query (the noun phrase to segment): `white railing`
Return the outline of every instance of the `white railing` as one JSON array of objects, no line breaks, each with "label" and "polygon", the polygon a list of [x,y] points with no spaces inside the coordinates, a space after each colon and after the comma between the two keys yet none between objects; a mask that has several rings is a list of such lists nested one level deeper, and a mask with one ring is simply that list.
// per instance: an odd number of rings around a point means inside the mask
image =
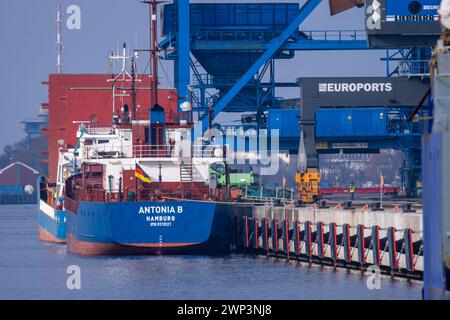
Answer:
[{"label": "white railing", "polygon": [[214,152],[218,148],[222,149],[222,146],[217,146],[187,145],[186,147],[167,145],[145,145],[125,146],[98,145],[94,146],[84,146],[82,150],[84,158],[90,159],[131,158],[168,158],[191,157],[199,158],[206,157],[221,157],[222,153]]},{"label": "white railing", "polygon": [[[84,146],[81,150],[83,158],[90,159],[105,159],[128,158],[216,158],[224,158],[223,146],[219,145],[204,145],[196,144],[192,145],[188,143],[185,145],[138,145],[133,146],[103,145],[94,145]],[[228,160],[243,160],[256,161],[261,158],[272,157],[275,151],[268,152],[267,150],[246,151],[248,150],[237,151],[227,150],[226,156]]]}]

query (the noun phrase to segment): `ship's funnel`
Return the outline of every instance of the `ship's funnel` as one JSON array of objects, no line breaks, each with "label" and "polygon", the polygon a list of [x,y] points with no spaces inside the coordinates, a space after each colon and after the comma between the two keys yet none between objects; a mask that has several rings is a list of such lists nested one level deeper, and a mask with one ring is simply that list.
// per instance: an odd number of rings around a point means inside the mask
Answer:
[{"label": "ship's funnel", "polygon": [[330,8],[330,13],[332,16],[352,8],[356,6],[357,7],[362,7],[364,4],[364,0],[329,0]]}]

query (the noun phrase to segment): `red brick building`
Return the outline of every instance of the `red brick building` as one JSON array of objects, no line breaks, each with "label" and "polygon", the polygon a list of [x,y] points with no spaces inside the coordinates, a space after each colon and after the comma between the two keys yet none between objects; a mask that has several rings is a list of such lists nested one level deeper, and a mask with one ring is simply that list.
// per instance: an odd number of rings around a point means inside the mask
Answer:
[{"label": "red brick building", "polygon": [[30,185],[34,187],[36,186],[39,173],[38,171],[21,162],[14,162],[4,168],[0,170],[0,186],[23,186]]}]

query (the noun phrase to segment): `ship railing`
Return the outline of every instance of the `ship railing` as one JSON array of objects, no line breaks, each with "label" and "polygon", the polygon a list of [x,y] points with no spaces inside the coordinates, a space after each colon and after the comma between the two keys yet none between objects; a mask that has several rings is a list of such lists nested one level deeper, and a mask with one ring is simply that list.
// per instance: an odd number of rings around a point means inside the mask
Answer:
[{"label": "ship railing", "polygon": [[156,158],[154,157],[163,158],[169,158],[173,157],[173,147],[169,145],[136,145],[132,147],[132,154],[134,158]]},{"label": "ship railing", "polygon": [[114,128],[108,127],[103,128],[101,127],[90,127],[85,129],[85,133],[89,135],[111,135],[116,134],[116,130]]},{"label": "ship railing", "polygon": [[210,196],[209,189],[208,185],[200,186],[196,184],[192,186],[185,185],[177,187],[159,187],[145,188],[139,188],[137,200],[141,201],[146,200],[153,201],[156,199],[170,198],[179,199],[198,199],[202,200],[207,198]]},{"label": "ship railing", "polygon": [[127,153],[131,157],[130,151],[126,152],[126,147],[121,146],[101,145],[89,145],[82,148],[82,157],[88,159],[118,158],[122,158],[127,157]]},{"label": "ship railing", "polygon": [[115,134],[116,130],[113,124],[111,123],[98,123],[78,121],[74,121],[74,124],[79,124],[80,129],[81,131],[81,127],[85,133],[91,135],[108,135]]},{"label": "ship railing", "polygon": [[106,199],[106,193],[102,186],[97,188],[93,188],[79,189],[75,190],[75,191],[72,196],[78,201],[104,202]]},{"label": "ship railing", "polygon": [[167,145],[145,145],[123,146],[99,145],[83,146],[83,157],[87,159],[104,159],[127,158],[168,158],[193,157],[199,158],[208,157],[221,157],[221,153],[215,150],[219,149],[222,150],[223,146],[214,144],[206,145],[195,144],[193,145],[188,143],[184,146]]},{"label": "ship railing", "polygon": [[106,200],[106,202],[117,202],[121,201],[125,202],[144,201],[152,201],[161,200],[165,198],[182,199],[194,199],[201,200],[210,197],[209,186],[200,186],[196,182],[192,187],[189,182],[181,183],[176,187],[172,186],[173,187],[161,186],[159,182],[154,182],[152,187],[145,187],[139,183],[135,186],[125,188],[123,191],[116,188],[109,190],[98,190],[103,193]]},{"label": "ship railing", "polygon": [[96,145],[94,146],[84,146],[83,151],[83,156],[88,159],[104,159],[127,158],[137,158],[160,157],[172,157],[171,150],[171,146],[167,145],[142,145],[126,146]]}]

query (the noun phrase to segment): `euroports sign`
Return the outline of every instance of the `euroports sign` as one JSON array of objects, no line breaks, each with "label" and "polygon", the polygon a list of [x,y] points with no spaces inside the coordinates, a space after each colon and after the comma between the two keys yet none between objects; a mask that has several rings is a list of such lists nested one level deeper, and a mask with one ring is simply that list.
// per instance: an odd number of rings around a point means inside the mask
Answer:
[{"label": "euroports sign", "polygon": [[425,94],[428,89],[429,85],[420,78],[396,77],[306,77],[297,79],[300,91],[301,103],[302,121],[315,121],[316,111],[319,108],[334,107],[384,107],[388,106],[407,107],[415,106]]},{"label": "euroports sign", "polygon": [[330,93],[351,92],[355,93],[364,92],[370,93],[377,92],[390,92],[393,90],[392,83],[388,82],[343,82],[341,83],[332,82],[328,83],[318,83],[318,91],[321,93]]}]

